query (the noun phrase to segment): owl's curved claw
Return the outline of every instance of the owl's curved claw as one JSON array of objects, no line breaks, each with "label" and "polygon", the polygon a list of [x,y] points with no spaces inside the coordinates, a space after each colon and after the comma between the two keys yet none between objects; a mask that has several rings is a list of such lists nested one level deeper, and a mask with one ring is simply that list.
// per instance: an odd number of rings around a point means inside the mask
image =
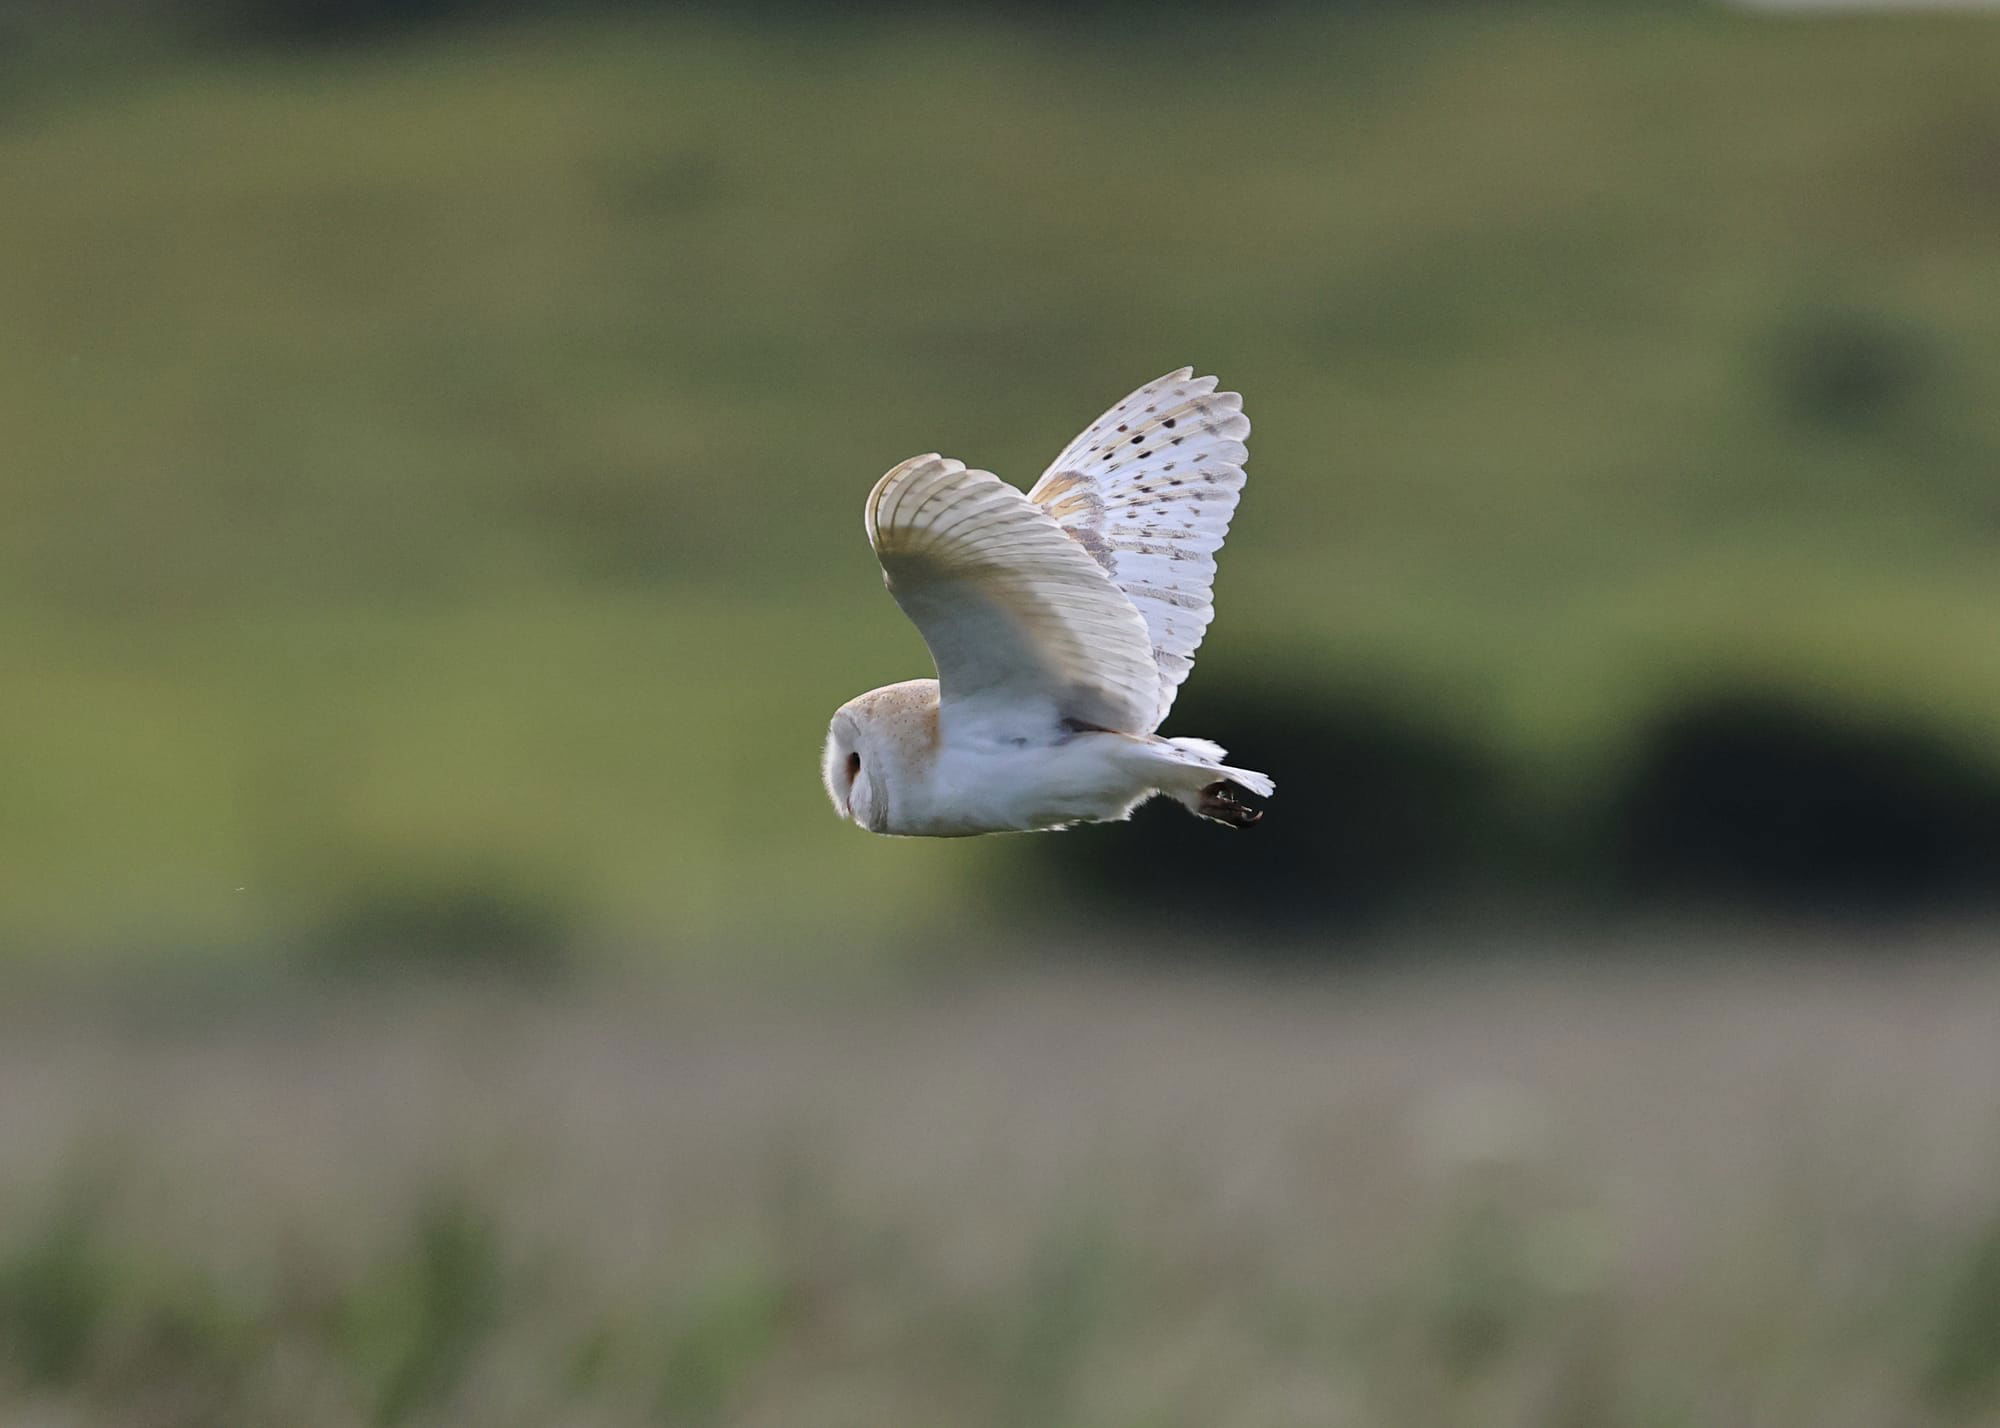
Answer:
[{"label": "owl's curved claw", "polygon": [[1197,810],[1201,816],[1237,829],[1247,828],[1259,823],[1264,813],[1239,799],[1237,786],[1226,781],[1218,781],[1202,789],[1200,803]]}]

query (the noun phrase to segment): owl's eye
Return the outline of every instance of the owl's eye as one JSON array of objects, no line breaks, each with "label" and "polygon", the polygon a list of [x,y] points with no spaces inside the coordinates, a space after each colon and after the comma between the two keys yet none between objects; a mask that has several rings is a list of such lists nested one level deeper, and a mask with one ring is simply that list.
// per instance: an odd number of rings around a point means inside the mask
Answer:
[{"label": "owl's eye", "polygon": [[847,756],[846,762],[847,774],[850,783],[858,777],[861,769],[861,755],[857,752],[850,752]]}]

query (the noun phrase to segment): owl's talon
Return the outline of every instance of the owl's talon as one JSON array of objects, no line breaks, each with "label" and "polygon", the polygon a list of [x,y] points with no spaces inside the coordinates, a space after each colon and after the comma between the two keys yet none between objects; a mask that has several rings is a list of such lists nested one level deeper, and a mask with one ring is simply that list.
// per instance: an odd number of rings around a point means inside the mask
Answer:
[{"label": "owl's talon", "polygon": [[1236,795],[1236,786],[1225,781],[1219,781],[1203,789],[1198,812],[1204,817],[1238,829],[1254,826],[1263,816],[1263,811],[1241,801]]}]

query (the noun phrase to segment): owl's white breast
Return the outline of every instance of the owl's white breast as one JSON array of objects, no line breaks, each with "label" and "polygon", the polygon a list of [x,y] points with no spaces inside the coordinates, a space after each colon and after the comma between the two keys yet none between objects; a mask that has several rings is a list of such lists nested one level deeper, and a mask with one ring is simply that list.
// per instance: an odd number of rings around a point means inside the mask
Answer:
[{"label": "owl's white breast", "polygon": [[1062,827],[1080,821],[1122,818],[1155,789],[1134,757],[1138,745],[1127,736],[1095,732],[1067,735],[1041,743],[952,738],[949,726],[933,757],[914,770],[909,788],[898,788],[890,832],[932,836],[960,836],[999,831],[1027,831]]},{"label": "owl's white breast", "polygon": [[[936,680],[913,680],[872,691],[849,702],[835,715],[831,746],[857,751],[862,772],[845,813],[870,831],[895,835],[944,837],[1057,828],[1078,822],[1120,819],[1160,787],[1160,742],[1139,736],[1067,729],[1050,713],[1041,735],[1027,732],[1039,726],[1012,707],[996,718],[984,718],[976,700],[941,716]],[[829,780],[838,780],[840,770],[830,767]]]}]

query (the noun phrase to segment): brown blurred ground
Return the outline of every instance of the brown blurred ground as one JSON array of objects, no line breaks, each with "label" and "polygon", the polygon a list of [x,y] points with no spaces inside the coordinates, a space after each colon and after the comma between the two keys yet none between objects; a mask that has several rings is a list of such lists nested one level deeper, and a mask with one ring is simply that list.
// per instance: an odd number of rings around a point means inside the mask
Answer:
[{"label": "brown blurred ground", "polygon": [[[22,1266],[39,1253],[74,1260],[77,1357],[7,1391],[9,1422],[565,1423],[1238,1425],[1752,1423],[1817,1427],[2000,1422],[2000,1120],[2000,973],[1949,938],[1891,971],[1875,955],[1803,964],[1746,941],[1573,947],[1586,960],[1555,965],[1525,947],[1513,968],[1273,979],[1056,969],[963,979],[885,1000],[829,990],[776,997],[413,995],[231,1014],[45,1000],[8,1006],[0,1039],[1,1339],[37,1344]],[[86,1240],[50,1249],[79,1215]]]}]

